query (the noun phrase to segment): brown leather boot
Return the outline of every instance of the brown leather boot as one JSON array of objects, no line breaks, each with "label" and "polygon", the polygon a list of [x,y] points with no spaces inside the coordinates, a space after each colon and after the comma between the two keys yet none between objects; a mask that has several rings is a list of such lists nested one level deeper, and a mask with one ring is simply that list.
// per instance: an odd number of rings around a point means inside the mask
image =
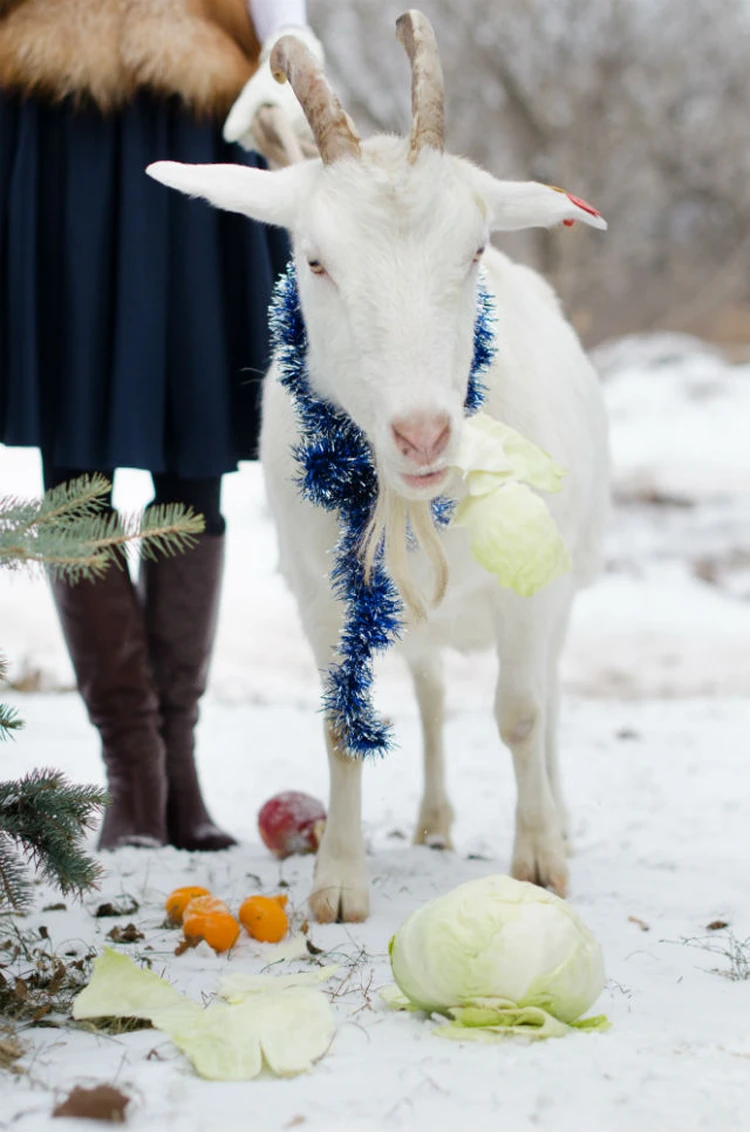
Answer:
[{"label": "brown leather boot", "polygon": [[139,591],[144,610],[151,662],[160,703],[162,736],[165,744],[168,786],[167,809],[167,834],[169,842],[178,848],[204,851],[224,849],[236,844],[236,840],[215,825],[203,801],[194,754],[194,730],[199,714],[198,703],[205,690],[217,623],[224,554],[224,535],[200,535],[196,547],[174,557],[142,560],[139,582]]},{"label": "brown leather boot", "polygon": [[143,615],[126,568],[112,564],[102,579],[71,585],[60,579],[51,579],[51,587],[66,643],[90,720],[99,729],[110,797],[99,836],[100,849],[115,849],[126,844],[153,847],[166,844],[166,810],[167,788],[164,745],[159,730],[159,705],[152,679]]}]

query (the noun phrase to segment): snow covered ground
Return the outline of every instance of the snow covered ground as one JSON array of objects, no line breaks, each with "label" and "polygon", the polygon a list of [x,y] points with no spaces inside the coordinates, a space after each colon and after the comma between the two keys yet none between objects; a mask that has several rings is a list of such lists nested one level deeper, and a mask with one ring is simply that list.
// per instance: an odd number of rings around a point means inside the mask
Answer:
[{"label": "snow covered ground", "polygon": [[[603,944],[609,982],[596,1008],[610,1015],[612,1031],[532,1045],[513,1040],[490,1047],[442,1043],[421,1018],[386,1012],[377,991],[389,982],[387,940],[411,909],[462,881],[508,868],[514,797],[510,759],[499,746],[490,713],[495,666],[491,656],[449,658],[449,780],[457,816],[453,855],[409,845],[419,792],[418,725],[405,671],[392,657],[381,663],[379,704],[396,722],[401,749],[366,772],[365,818],[373,889],[372,916],[366,925],[311,925],[312,941],[343,965],[334,1005],[340,1024],[332,1049],[312,1073],[298,1079],[222,1084],[201,1081],[163,1035],[147,1030],[112,1037],[71,1028],[26,1030],[28,1075],[0,1077],[0,1126],[34,1132],[66,1126],[48,1118],[71,1085],[113,1081],[132,1097],[128,1123],[135,1131],[216,1132],[451,1128],[617,1132],[750,1128],[750,980],[732,979],[742,962],[720,953],[750,937],[750,443],[750,368],[728,367],[716,353],[688,339],[662,336],[618,342],[599,352],[612,424],[616,496],[605,577],[579,600],[566,657],[562,745],[575,837],[571,901]],[[197,951],[174,957],[175,934],[162,928],[164,895],[179,883],[203,883],[234,905],[251,892],[285,889],[300,920],[310,885],[311,859],[275,863],[259,842],[254,820],[258,807],[272,792],[293,787],[324,797],[327,790],[316,676],[290,599],[274,572],[274,543],[257,468],[248,466],[225,482],[229,561],[216,659],[199,731],[203,779],[214,815],[242,839],[239,848],[208,858],[167,849],[108,854],[102,892],[62,911],[35,912],[28,925],[45,925],[57,951],[84,953],[118,922],[93,917],[100,901],[130,894],[141,906],[131,917],[146,937],[121,949],[146,959],[196,1000],[212,995],[223,971],[260,971],[263,947],[243,938],[228,958]],[[31,766],[55,764],[79,781],[103,781],[96,740],[76,693],[45,585],[7,574],[0,578],[0,642],[19,690],[3,693],[28,722],[17,742],[2,749],[2,777],[18,776]],[[40,490],[36,454],[0,449],[0,492],[24,494]],[[130,472],[118,474],[118,501],[134,507],[148,499],[148,477]],[[54,901],[41,891],[39,909]]]}]

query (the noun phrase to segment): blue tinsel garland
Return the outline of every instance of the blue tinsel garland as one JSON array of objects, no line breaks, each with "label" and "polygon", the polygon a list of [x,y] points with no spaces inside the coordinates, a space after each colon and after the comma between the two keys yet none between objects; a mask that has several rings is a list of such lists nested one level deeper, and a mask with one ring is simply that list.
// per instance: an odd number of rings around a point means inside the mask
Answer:
[{"label": "blue tinsel garland", "polygon": [[[403,606],[399,593],[382,566],[382,555],[377,559],[367,583],[358,551],[378,493],[377,476],[367,437],[344,411],[318,398],[310,388],[307,372],[307,332],[300,304],[294,265],[277,282],[270,310],[270,325],[281,381],[294,399],[303,439],[293,452],[301,470],[298,480],[303,496],[324,509],[338,512],[340,538],[335,549],[331,580],[334,592],[346,605],[346,617],[338,647],[339,661],[328,670],[322,706],[338,732],[347,751],[357,757],[386,753],[391,744],[391,729],[375,714],[371,700],[374,652],[385,649],[401,636]],[[495,353],[492,296],[480,280],[474,336],[474,351],[465,404],[466,414],[476,413],[484,402],[485,389],[480,379],[491,363]],[[439,526],[448,523],[454,504],[443,497],[433,502],[433,515]]]}]

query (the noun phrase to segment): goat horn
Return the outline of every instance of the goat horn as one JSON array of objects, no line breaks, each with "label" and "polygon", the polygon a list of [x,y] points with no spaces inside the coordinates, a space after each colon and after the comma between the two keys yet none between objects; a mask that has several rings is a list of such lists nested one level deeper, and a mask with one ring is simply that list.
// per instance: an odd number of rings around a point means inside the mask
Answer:
[{"label": "goat horn", "polygon": [[344,110],[317,62],[305,43],[293,35],[285,35],[280,38],[273,47],[270,64],[273,75],[280,82],[289,81],[309,123],[323,162],[328,164],[348,155],[360,157],[360,141],[353,123]]},{"label": "goat horn", "polygon": [[410,60],[412,75],[412,123],[410,141],[409,162],[413,163],[424,146],[444,152],[444,88],[443,75],[435,36],[431,23],[424,14],[417,10],[409,10],[398,18],[396,25],[397,37],[404,47]]}]

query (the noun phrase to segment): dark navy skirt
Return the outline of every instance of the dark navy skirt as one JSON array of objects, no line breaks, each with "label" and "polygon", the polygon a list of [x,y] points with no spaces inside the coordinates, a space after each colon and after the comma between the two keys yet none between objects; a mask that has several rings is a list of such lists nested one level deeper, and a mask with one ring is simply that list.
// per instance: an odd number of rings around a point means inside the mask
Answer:
[{"label": "dark navy skirt", "polygon": [[125,466],[195,478],[219,475],[256,454],[261,379],[268,362],[267,309],[274,279],[285,267],[289,253],[286,233],[190,200],[152,181],[143,171],[154,159],[263,165],[262,159],[223,142],[218,124],[193,120],[176,98],[164,99],[143,92],[123,110],[112,115],[0,94],[0,441],[7,445],[38,446],[56,467],[105,470]]}]

